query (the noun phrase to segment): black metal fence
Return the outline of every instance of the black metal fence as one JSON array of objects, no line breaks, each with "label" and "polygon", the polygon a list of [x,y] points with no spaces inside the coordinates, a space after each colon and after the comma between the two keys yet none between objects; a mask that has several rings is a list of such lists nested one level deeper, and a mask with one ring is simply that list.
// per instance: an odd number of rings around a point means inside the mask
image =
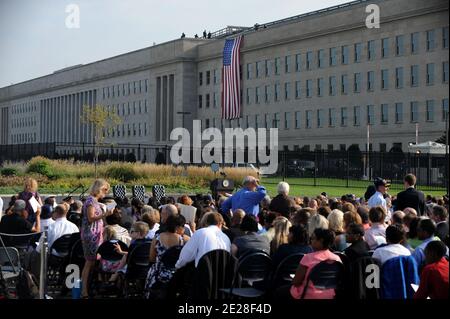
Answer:
[{"label": "black metal fence", "polygon": [[[429,190],[448,191],[449,183],[448,155],[442,154],[404,153],[399,150],[388,152],[365,152],[352,149],[344,151],[305,151],[301,150],[291,151],[281,150],[278,155],[278,169],[275,175],[266,178],[267,183],[275,183],[282,179],[294,184],[312,186],[347,187],[365,188],[370,180],[376,177],[382,177],[391,181],[393,188],[402,188],[403,178],[408,172],[417,175],[418,184],[422,189]],[[83,143],[79,144],[59,143],[39,144],[0,145],[0,164],[6,160],[16,161],[23,160],[28,160],[34,156],[40,155],[53,159],[70,159],[86,161],[94,161],[94,144]],[[130,144],[98,145],[99,161],[110,160],[114,161],[141,162],[150,162],[161,164],[170,163],[170,145]],[[246,153],[244,162],[249,161]],[[255,167],[259,167],[259,163],[255,163]],[[194,151],[190,149],[191,157]]]}]

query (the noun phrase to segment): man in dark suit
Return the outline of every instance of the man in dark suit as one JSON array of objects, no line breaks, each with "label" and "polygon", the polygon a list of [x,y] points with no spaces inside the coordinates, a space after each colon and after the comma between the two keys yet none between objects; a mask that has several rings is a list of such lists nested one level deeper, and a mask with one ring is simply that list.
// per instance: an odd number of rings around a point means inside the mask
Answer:
[{"label": "man in dark suit", "polygon": [[434,205],[432,209],[432,212],[430,217],[435,221],[436,225],[436,236],[437,236],[443,241],[445,240],[449,233],[449,224],[447,220],[448,214],[448,213],[445,207],[438,205]]},{"label": "man in dark suit", "polygon": [[409,174],[405,176],[404,181],[405,190],[397,194],[397,198],[395,204],[394,203],[395,210],[403,210],[408,207],[415,209],[420,216],[424,214],[425,210],[425,198],[424,193],[415,189],[416,178],[413,174]]}]

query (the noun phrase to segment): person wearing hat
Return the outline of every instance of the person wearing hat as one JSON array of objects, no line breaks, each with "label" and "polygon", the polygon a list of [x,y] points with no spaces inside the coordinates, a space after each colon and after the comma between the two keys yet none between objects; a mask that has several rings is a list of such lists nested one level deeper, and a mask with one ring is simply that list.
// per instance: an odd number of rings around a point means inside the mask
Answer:
[{"label": "person wearing hat", "polygon": [[390,185],[387,181],[381,178],[377,178],[374,180],[374,184],[376,191],[369,199],[368,202],[368,207],[370,208],[378,206],[382,206],[388,212],[388,208],[387,203],[384,197],[384,196],[387,192],[388,188]]},{"label": "person wearing hat", "polygon": [[54,221],[52,217],[53,213],[53,206],[49,205],[50,204],[46,204],[42,206],[41,211],[40,219],[41,225],[42,230],[47,230],[48,226],[49,226],[54,223]]},{"label": "person wearing hat", "polygon": [[[3,216],[0,222],[0,233],[17,234],[27,234],[40,231],[40,220],[41,208],[37,208],[35,223],[34,225],[27,220],[28,216],[27,206],[25,200],[16,200],[12,209],[12,213],[8,215]],[[12,240],[11,238],[3,237],[6,246],[13,246],[17,244],[17,240]],[[25,239],[27,242],[29,238],[25,237]]]}]

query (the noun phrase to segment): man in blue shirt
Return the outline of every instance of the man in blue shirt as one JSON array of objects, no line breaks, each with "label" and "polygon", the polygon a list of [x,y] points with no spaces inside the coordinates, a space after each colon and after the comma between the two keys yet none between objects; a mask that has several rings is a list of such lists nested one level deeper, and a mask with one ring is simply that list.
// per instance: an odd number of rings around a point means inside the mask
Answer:
[{"label": "man in blue shirt", "polygon": [[221,208],[223,213],[227,213],[230,209],[234,212],[236,209],[240,209],[244,210],[246,214],[250,214],[257,217],[259,210],[259,204],[262,199],[266,196],[266,190],[263,186],[259,185],[259,180],[252,176],[248,176],[244,178],[243,184],[243,188],[227,199],[223,203]]}]

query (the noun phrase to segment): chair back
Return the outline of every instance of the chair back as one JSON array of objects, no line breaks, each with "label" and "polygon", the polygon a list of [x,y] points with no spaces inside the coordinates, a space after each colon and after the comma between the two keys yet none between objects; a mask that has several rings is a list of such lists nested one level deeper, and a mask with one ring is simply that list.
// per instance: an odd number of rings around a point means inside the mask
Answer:
[{"label": "chair back", "polygon": [[144,242],[146,243],[139,244],[130,251],[127,257],[127,267],[126,276],[128,279],[133,278],[142,278],[146,277],[148,270],[150,267],[150,263],[149,258],[150,252],[151,242]]},{"label": "chair back", "polygon": [[68,256],[70,252],[71,244],[72,234],[67,234],[62,236],[55,241],[54,242],[49,250],[50,254],[54,252],[55,251],[60,257],[64,257]]},{"label": "chair back", "polygon": [[97,254],[99,254],[103,260],[112,261],[118,261],[122,259],[123,255],[119,254],[115,250],[114,244],[119,244],[123,252],[124,251],[128,251],[128,246],[123,242],[119,240],[111,240],[104,242],[98,247]]},{"label": "chair back", "polygon": [[161,262],[166,268],[173,269],[175,268],[175,265],[178,260],[180,254],[183,246],[179,245],[171,247],[167,249],[161,257]]},{"label": "chair back", "polygon": [[0,247],[0,267],[1,267],[3,271],[14,272],[19,272],[21,266],[19,252],[15,247]]},{"label": "chair back", "polygon": [[286,284],[288,284],[292,281],[293,277],[290,276],[295,274],[299,266],[300,262],[304,255],[303,253],[293,253],[293,254],[286,256],[279,264],[276,268],[272,277],[272,287],[276,288]]},{"label": "chair back", "polygon": [[302,295],[302,299],[304,298],[308,289],[310,281],[318,289],[337,289],[341,283],[343,275],[344,267],[342,263],[337,261],[331,260],[326,260],[319,263],[312,268],[310,272]]},{"label": "chair back", "polygon": [[246,254],[240,258],[239,257],[238,263],[233,281],[237,279],[238,275],[242,281],[250,282],[250,284],[257,281],[262,281],[267,279],[272,269],[272,261],[269,255],[265,252],[261,251]]},{"label": "chair back", "polygon": [[164,185],[156,184],[158,185],[153,185],[152,189],[152,193],[153,197],[155,197],[158,201],[158,203],[161,199],[161,198],[166,196],[165,187]]},{"label": "chair back", "polygon": [[233,259],[228,251],[219,249],[211,251],[203,256],[202,257],[194,271],[192,288],[190,292],[190,299],[195,300],[225,299],[226,295],[219,289],[230,287],[232,279],[234,264]]},{"label": "chair back", "polygon": [[[379,282],[372,282],[374,283],[373,287],[367,285],[367,280],[370,279],[369,276],[374,276],[374,272],[381,269],[379,262],[375,259],[369,256],[368,256],[358,258],[352,262],[347,263],[343,280],[343,296],[348,299],[355,300],[378,300],[380,296]],[[379,280],[380,274],[378,271],[378,276],[375,276],[371,282],[374,280]]]},{"label": "chair back", "polygon": [[418,266],[413,256],[398,256],[400,257],[395,257],[388,260],[384,263],[381,269],[381,295],[382,299],[412,299],[415,292],[412,288],[411,284],[419,284],[419,277]]},{"label": "chair back", "polygon": [[75,264],[79,266],[81,269],[84,265],[85,260],[84,256],[84,253],[81,239],[77,239],[73,236],[77,234],[72,234],[73,238],[72,236],[73,243],[70,249],[69,258],[69,264]]},{"label": "chair back", "polygon": [[113,196],[116,198],[125,199],[126,195],[126,186],[121,184],[113,186]]},{"label": "chair back", "polygon": [[132,194],[133,198],[138,198],[141,202],[145,202],[145,187],[142,185],[134,185],[132,188]]}]

